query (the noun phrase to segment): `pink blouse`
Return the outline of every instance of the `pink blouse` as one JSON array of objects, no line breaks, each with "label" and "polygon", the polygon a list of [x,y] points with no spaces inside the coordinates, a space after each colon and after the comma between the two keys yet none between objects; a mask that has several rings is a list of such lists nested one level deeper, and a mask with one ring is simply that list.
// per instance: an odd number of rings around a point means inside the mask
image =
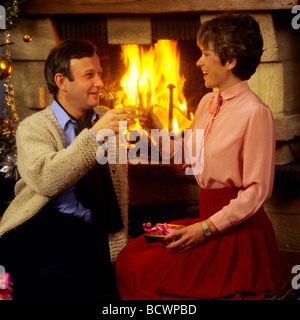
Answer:
[{"label": "pink blouse", "polygon": [[[194,176],[201,188],[220,188],[229,187],[241,188],[236,199],[231,200],[229,204],[211,216],[211,220],[217,229],[221,232],[251,217],[271,195],[274,180],[275,154],[275,123],[270,109],[249,89],[247,81],[243,81],[221,93],[209,93],[203,97],[199,104],[192,127],[205,130],[204,155],[204,168],[202,173]],[[222,102],[219,113],[217,109],[217,100],[221,98]]]}]

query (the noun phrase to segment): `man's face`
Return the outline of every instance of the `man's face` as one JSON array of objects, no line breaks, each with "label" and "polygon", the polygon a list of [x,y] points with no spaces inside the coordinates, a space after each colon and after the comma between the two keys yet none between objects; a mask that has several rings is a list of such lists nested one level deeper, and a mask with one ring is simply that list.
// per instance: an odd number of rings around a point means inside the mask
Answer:
[{"label": "man's face", "polygon": [[104,85],[102,79],[101,80],[102,69],[100,65],[98,56],[94,53],[93,57],[86,57],[79,59],[71,59],[70,64],[70,69],[73,76],[73,81],[67,81],[67,96],[68,104],[75,110],[81,112],[85,112],[93,108],[98,105],[99,101],[99,96],[100,90]]}]

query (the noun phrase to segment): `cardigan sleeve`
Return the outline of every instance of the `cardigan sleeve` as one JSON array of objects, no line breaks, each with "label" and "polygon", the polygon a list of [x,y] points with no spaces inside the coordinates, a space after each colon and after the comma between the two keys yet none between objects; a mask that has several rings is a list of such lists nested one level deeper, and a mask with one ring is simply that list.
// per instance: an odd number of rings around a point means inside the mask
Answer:
[{"label": "cardigan sleeve", "polygon": [[231,227],[251,217],[263,204],[271,195],[274,179],[275,157],[275,123],[270,109],[264,106],[261,106],[252,112],[247,125],[244,138],[243,149],[241,153],[241,161],[243,180],[243,184],[242,188],[239,192],[237,198],[230,201],[230,203],[212,216],[211,220],[219,231],[222,232]]},{"label": "cardigan sleeve", "polygon": [[56,130],[55,126],[51,126],[47,123],[32,120],[38,120],[34,118],[27,121],[23,121],[18,128],[16,137],[18,152],[18,168],[22,179],[35,191],[40,194],[48,197],[52,197],[57,195],[78,181],[89,170],[97,163],[96,154],[99,144],[86,128],[75,139],[71,145],[66,148],[59,148],[57,140],[57,133],[53,134],[53,130]]}]

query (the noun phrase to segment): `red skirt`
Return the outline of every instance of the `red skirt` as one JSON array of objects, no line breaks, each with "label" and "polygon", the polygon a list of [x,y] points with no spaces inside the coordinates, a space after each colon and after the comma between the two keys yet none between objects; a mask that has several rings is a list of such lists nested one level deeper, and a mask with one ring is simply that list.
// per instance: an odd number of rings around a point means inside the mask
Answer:
[{"label": "red skirt", "polygon": [[[116,277],[121,298],[125,300],[188,299],[263,299],[268,294],[274,293],[283,287],[283,271],[273,227],[262,206],[252,217],[218,236],[210,239],[196,247],[184,253],[169,253],[161,242],[148,243],[143,235],[130,242],[120,253],[116,262]],[[200,218],[194,219],[183,219],[172,221],[172,223],[189,225],[206,219],[221,209],[237,196],[238,189],[201,189],[199,206],[200,212]]]}]

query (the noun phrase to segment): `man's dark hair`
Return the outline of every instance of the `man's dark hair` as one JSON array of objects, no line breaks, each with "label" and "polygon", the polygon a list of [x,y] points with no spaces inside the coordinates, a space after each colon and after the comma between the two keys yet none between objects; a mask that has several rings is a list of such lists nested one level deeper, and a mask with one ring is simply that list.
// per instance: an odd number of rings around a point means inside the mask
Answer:
[{"label": "man's dark hair", "polygon": [[73,75],[70,69],[70,59],[80,59],[86,57],[92,57],[97,49],[94,46],[87,42],[83,41],[79,41],[67,40],[57,47],[53,48],[50,53],[47,59],[45,64],[44,73],[49,92],[55,96],[57,96],[58,88],[55,82],[54,78],[57,73],[61,73],[63,76],[67,77],[68,80],[73,81]]},{"label": "man's dark hair", "polygon": [[212,45],[212,48],[219,57],[223,66],[227,61],[231,62],[233,58],[237,59],[236,65],[232,70],[233,74],[243,80],[248,80],[254,73],[257,67],[260,62],[263,51],[263,40],[261,34],[259,25],[255,19],[248,14],[232,13],[227,13],[219,16],[202,24],[199,29],[197,39],[198,46],[202,46],[207,49]]}]

